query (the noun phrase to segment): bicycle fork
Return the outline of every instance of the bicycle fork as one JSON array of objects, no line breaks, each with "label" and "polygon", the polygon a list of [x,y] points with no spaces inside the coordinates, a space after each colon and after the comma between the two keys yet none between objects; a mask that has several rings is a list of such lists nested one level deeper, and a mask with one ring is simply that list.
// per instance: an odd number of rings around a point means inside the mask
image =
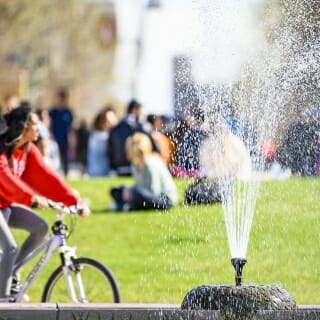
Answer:
[{"label": "bicycle fork", "polygon": [[[60,253],[63,266],[63,270],[65,278],[68,294],[71,300],[76,303],[81,302],[79,303],[84,303],[88,302],[86,298],[85,292],[81,276],[81,266],[76,264],[75,261],[76,257],[75,248],[70,247],[66,246],[61,246]],[[76,296],[78,292],[78,297]]]}]

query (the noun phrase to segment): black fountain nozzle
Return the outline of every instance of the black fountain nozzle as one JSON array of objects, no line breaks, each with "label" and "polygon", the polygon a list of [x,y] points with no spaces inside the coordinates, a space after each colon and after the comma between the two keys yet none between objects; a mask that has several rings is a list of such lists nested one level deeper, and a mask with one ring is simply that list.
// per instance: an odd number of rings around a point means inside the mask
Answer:
[{"label": "black fountain nozzle", "polygon": [[247,261],[245,258],[233,258],[232,257],[231,262],[235,270],[235,280],[236,286],[241,286],[242,282],[242,270]]}]

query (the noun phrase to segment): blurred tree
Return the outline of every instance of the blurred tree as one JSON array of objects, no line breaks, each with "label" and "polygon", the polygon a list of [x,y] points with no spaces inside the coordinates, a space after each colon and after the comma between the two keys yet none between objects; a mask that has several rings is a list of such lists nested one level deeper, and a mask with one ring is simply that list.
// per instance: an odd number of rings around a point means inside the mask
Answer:
[{"label": "blurred tree", "polygon": [[[72,89],[71,96],[74,100],[76,105],[95,104],[100,106],[101,102],[96,102],[89,99],[94,95],[90,92],[95,86],[97,91],[101,83],[105,84],[112,81],[112,70],[115,44],[115,19],[108,35],[109,42],[107,46],[105,39],[102,47],[99,28],[103,16],[106,27],[106,17],[112,15],[112,2],[100,4],[87,1],[73,0],[9,0],[0,0],[0,63],[5,64],[12,64],[28,70],[30,75],[30,96],[35,98],[38,92],[49,93],[60,85],[65,85]],[[104,27],[104,38],[107,31]]]}]

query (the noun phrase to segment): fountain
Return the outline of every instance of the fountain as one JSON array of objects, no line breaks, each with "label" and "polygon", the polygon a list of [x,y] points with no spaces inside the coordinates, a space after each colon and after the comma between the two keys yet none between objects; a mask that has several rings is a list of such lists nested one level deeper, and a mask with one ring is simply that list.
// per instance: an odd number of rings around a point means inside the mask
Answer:
[{"label": "fountain", "polygon": [[232,257],[231,262],[235,270],[235,282],[236,286],[241,286],[242,282],[242,270],[247,261],[246,259],[242,258],[233,258]]},{"label": "fountain", "polygon": [[[286,127],[289,121],[290,111],[294,110],[288,104],[293,101],[306,105],[317,98],[315,81],[310,80],[312,68],[319,69],[319,36],[311,32],[306,32],[302,35],[311,39],[305,38],[305,47],[298,45],[302,38],[300,29],[295,26],[296,22],[308,17],[308,13],[301,17],[295,17],[293,7],[307,5],[307,1],[283,1],[283,8],[287,15],[287,26],[277,30],[270,29],[268,35],[274,37],[272,45],[265,43],[261,45],[265,51],[247,52],[248,61],[242,61],[236,84],[224,85],[213,83],[199,89],[199,104],[207,115],[217,114],[227,122],[229,116],[234,116],[233,111],[229,114],[225,112],[228,100],[237,105],[237,115],[240,125],[240,130],[234,134],[240,138],[250,154],[251,162],[253,171],[260,171],[266,166],[265,159],[258,148],[270,138],[278,144],[277,137],[281,136],[281,128]],[[235,271],[235,285],[201,285],[189,291],[182,302],[181,308],[189,310],[220,310],[222,316],[228,319],[239,318],[249,319],[254,318],[256,313],[263,310],[296,310],[296,303],[289,293],[283,288],[277,285],[251,285],[243,284],[242,271],[247,262],[246,254],[256,201],[259,189],[259,181],[254,174],[244,179],[229,172],[220,176],[211,175],[218,180],[222,190],[222,203],[228,239],[231,255],[231,263]],[[225,172],[226,162],[226,155],[220,150],[226,150],[217,142],[225,132],[216,130],[214,139],[207,145],[206,172]],[[207,34],[219,36],[219,26],[211,28],[210,24],[214,20],[210,14],[210,9],[214,12],[222,12],[223,3],[215,0],[211,7],[208,1],[200,1],[205,12],[200,19],[208,19],[205,25]],[[213,50],[210,46],[211,53],[202,58],[206,62],[206,70],[210,65],[210,59],[216,59],[218,49]],[[228,11],[234,5],[233,11],[239,11],[239,1],[229,1]],[[246,123],[252,124],[255,132],[240,131]],[[210,157],[216,156],[211,162],[214,169],[210,167]],[[232,25],[231,21],[225,21],[226,26]],[[303,93],[303,87],[307,90],[308,94]],[[208,119],[204,127],[208,128]],[[223,38],[228,41],[227,35]]]}]

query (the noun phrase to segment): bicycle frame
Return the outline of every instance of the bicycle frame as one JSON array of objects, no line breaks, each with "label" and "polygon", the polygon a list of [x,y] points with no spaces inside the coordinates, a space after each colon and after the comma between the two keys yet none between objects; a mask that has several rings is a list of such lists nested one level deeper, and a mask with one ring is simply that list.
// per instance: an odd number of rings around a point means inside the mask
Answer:
[{"label": "bicycle frame", "polygon": [[[74,302],[80,302],[85,303],[87,300],[80,272],[81,268],[74,262],[77,258],[76,253],[76,249],[67,245],[68,231],[68,226],[62,222],[63,218],[68,214],[75,215],[79,214],[84,209],[74,206],[70,206],[68,207],[63,204],[48,200],[49,207],[53,208],[59,212],[53,225],[52,226],[52,234],[48,239],[43,241],[40,245],[31,252],[19,263],[14,265],[13,270],[13,274],[17,274],[19,270],[37,256],[40,255],[39,260],[35,264],[16,294],[10,298],[10,302],[21,302],[26,292],[38,276],[55,252],[59,250],[60,254],[61,264],[55,272],[60,270],[61,267],[66,282],[66,286],[70,300]],[[79,296],[78,300],[75,287],[76,285]],[[74,285],[73,274],[75,277],[75,283]],[[39,254],[44,251],[44,254]]]},{"label": "bicycle frame", "polygon": [[[71,257],[75,257],[75,249],[66,245],[66,240],[64,235],[59,234],[57,235],[51,235],[49,239],[45,241],[41,244],[34,250],[20,263],[14,266],[13,271],[15,273],[22,267],[35,257],[46,248],[47,249],[34,266],[27,277],[20,290],[15,297],[15,302],[20,302],[23,298],[23,296],[29,288],[47,263],[55,252],[60,248],[61,255],[63,256],[65,261],[63,266],[70,264]],[[74,297],[70,291],[70,285],[67,283],[68,290],[71,297]]]}]

